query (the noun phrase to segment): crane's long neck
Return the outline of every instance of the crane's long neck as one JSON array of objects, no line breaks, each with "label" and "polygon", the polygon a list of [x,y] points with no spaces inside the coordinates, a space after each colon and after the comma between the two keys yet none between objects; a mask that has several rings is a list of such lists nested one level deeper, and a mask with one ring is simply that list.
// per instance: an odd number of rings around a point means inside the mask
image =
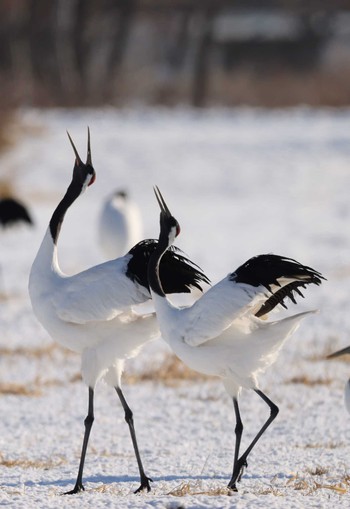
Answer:
[{"label": "crane's long neck", "polygon": [[81,193],[83,188],[73,181],[72,181],[64,196],[54,211],[47,230],[36,257],[33,264],[31,272],[31,279],[38,281],[38,277],[41,281],[45,281],[56,273],[62,274],[59,267],[57,253],[57,243],[61,226],[63,222],[65,214],[68,209]]},{"label": "crane's long neck", "polygon": [[78,197],[82,191],[82,188],[76,185],[75,181],[72,181],[67,190],[63,198],[56,208],[51,218],[49,225],[50,231],[52,238],[54,244],[57,245],[58,238],[65,214],[68,209]]}]

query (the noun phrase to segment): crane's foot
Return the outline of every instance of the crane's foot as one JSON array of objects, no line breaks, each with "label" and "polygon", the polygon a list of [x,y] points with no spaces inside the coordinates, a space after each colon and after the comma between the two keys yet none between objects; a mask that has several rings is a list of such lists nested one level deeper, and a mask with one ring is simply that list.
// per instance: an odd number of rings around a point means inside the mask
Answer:
[{"label": "crane's foot", "polygon": [[228,487],[228,489],[234,492],[238,492],[238,490],[236,484],[236,483],[231,484],[231,480],[230,482],[227,487]]},{"label": "crane's foot", "polygon": [[71,495],[79,493],[86,490],[85,489],[84,487],[81,483],[77,483],[73,489],[67,492],[63,493],[63,495]]},{"label": "crane's foot", "polygon": [[236,485],[236,483],[240,482],[245,468],[249,467],[248,466],[246,459],[242,457],[238,459],[236,466],[231,479],[228,485],[228,488],[232,490],[237,492],[238,491]]},{"label": "crane's foot", "polygon": [[141,479],[141,484],[139,488],[135,491],[134,492],[135,494],[140,492],[146,489],[148,493],[149,491],[150,493],[151,489],[150,482],[154,482],[153,481],[152,479],[145,476],[142,478]]}]

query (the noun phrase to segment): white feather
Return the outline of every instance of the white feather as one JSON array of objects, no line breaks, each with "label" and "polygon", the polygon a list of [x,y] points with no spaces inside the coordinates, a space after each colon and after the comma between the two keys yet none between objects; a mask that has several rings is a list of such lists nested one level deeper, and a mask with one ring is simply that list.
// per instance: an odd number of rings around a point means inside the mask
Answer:
[{"label": "white feather", "polygon": [[99,239],[100,245],[107,259],[111,259],[122,256],[132,247],[143,238],[143,234],[142,219],[140,211],[137,205],[128,198],[115,193],[106,200],[101,213],[99,223]]}]

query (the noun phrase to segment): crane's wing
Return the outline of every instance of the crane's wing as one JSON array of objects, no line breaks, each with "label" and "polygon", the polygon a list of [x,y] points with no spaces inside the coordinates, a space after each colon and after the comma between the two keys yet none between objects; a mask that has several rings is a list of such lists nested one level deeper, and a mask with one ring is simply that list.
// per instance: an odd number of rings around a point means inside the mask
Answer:
[{"label": "crane's wing", "polygon": [[181,320],[179,320],[182,338],[188,345],[197,346],[216,337],[229,327],[233,321],[248,314],[262,317],[279,304],[286,307],[284,300],[288,297],[295,303],[295,293],[302,296],[300,287],[305,288],[309,284],[319,285],[324,278],[320,273],[309,267],[305,266],[294,260],[276,255],[270,254],[266,255],[260,255],[250,259],[236,270],[210,289],[200,299],[196,301],[192,307],[181,310]]},{"label": "crane's wing", "polygon": [[[57,314],[62,320],[74,323],[84,323],[92,321],[100,321],[111,320],[131,307],[145,302],[151,298],[147,275],[148,261],[158,242],[151,239],[140,242],[135,246],[123,257],[100,264],[76,275],[60,280],[60,286],[52,297],[54,306]],[[189,293],[194,287],[202,291],[202,284],[209,284],[209,280],[197,265],[183,255],[176,247],[167,251],[160,264],[160,273],[165,282],[164,288],[166,293]]]},{"label": "crane's wing", "polygon": [[98,265],[71,277],[64,278],[60,281],[60,286],[51,298],[58,317],[64,321],[81,324],[92,321],[104,321],[112,319],[132,306],[144,302],[150,298],[148,291],[128,278],[125,273],[130,254],[126,256]]}]

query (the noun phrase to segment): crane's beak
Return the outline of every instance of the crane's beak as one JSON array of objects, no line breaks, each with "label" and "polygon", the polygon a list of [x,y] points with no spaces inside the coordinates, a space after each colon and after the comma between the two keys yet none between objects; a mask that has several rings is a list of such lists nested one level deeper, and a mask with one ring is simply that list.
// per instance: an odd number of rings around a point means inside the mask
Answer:
[{"label": "crane's beak", "polygon": [[180,233],[180,226],[178,222],[175,217],[173,217],[158,187],[156,185],[154,188],[154,192],[159,205],[161,210],[160,217],[160,223],[168,223],[169,225],[169,219],[171,227],[175,227],[176,231],[175,236],[177,237]]},{"label": "crane's beak", "polygon": [[164,199],[157,185],[154,188],[154,192],[159,205],[162,213],[166,215],[167,217],[171,217],[172,215],[168,208]]},{"label": "crane's beak", "polygon": [[[87,156],[86,165],[88,165],[92,166],[91,150],[90,139],[90,130],[88,126],[88,133],[87,152]],[[82,164],[83,164],[81,159],[76,148],[70,135],[68,131],[67,130],[67,134],[75,154],[76,158],[76,163],[78,166]]]},{"label": "crane's beak", "polygon": [[350,346],[347,347],[331,354],[326,357],[329,359],[333,358],[346,354],[350,354]]},{"label": "crane's beak", "polygon": [[91,152],[90,139],[90,130],[88,126],[88,134],[87,151],[87,157],[86,164],[92,166]]},{"label": "crane's beak", "polygon": [[74,144],[70,135],[68,131],[67,130],[67,134],[73,149],[76,157],[76,163],[78,166],[82,164],[82,161]]}]

